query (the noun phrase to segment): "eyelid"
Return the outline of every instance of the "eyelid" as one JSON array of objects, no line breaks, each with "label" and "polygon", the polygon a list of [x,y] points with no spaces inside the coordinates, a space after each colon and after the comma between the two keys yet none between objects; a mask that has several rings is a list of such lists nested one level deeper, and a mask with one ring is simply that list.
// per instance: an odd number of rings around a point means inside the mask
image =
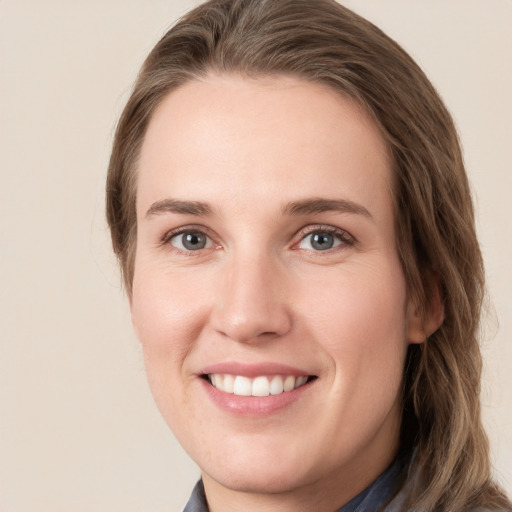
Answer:
[{"label": "eyelid", "polygon": [[202,250],[194,251],[184,251],[171,245],[171,240],[175,237],[181,234],[191,232],[200,233],[208,237],[212,241],[213,247],[211,248],[215,249],[219,248],[220,244],[215,240],[215,236],[210,229],[202,225],[190,224],[171,229],[165,232],[159,241],[158,245],[167,247],[171,246],[173,250],[183,253],[190,253],[190,254],[199,252]]},{"label": "eyelid", "polygon": [[[221,246],[212,230],[203,225],[195,224],[190,224],[167,230],[161,237],[157,246],[163,246],[178,252],[196,255],[205,250],[191,251],[184,251],[172,246],[170,242],[174,237],[180,234],[190,232],[198,232],[203,234],[211,240],[213,245],[210,249],[218,250]],[[292,249],[298,250],[297,245],[310,234],[318,232],[323,232],[331,234],[338,237],[343,243],[340,245],[343,247],[356,245],[357,239],[346,230],[335,226],[324,224],[313,224],[301,228],[294,236],[294,241],[292,245]],[[326,250],[323,252],[328,253],[339,248],[340,246]],[[320,253],[321,251],[314,251]]]},{"label": "eyelid", "polygon": [[[296,248],[297,245],[309,235],[320,232],[327,233],[336,236],[343,242],[340,246],[354,246],[357,242],[356,238],[347,231],[343,229],[330,225],[319,224],[311,225],[302,228],[297,232],[296,236],[300,238],[294,243],[292,248]],[[324,251],[314,251],[317,252],[323,252],[327,253],[330,251],[338,249],[338,246]]]}]

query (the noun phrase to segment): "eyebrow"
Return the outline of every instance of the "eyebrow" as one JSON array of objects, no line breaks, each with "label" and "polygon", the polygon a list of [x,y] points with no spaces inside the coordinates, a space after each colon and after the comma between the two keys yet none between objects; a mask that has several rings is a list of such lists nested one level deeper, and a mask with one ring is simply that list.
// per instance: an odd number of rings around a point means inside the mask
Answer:
[{"label": "eyebrow", "polygon": [[283,213],[286,215],[308,215],[329,212],[351,213],[352,214],[362,215],[371,219],[373,218],[370,212],[362,205],[347,199],[336,199],[310,198],[312,199],[307,199],[288,203],[283,209]]},{"label": "eyebrow", "polygon": [[197,201],[188,201],[178,200],[170,198],[166,198],[152,204],[146,213],[146,218],[156,215],[167,213],[185,214],[203,216],[208,216],[213,214],[213,208],[208,203]]},{"label": "eyebrow", "polygon": [[[282,209],[283,215],[309,215],[327,212],[335,212],[357,214],[372,218],[371,213],[363,206],[350,200],[344,199],[334,199],[312,198],[288,203]],[[156,215],[168,213],[185,214],[201,216],[208,216],[213,215],[214,210],[210,204],[199,201],[189,201],[166,198],[152,204],[146,213],[146,218]]]}]

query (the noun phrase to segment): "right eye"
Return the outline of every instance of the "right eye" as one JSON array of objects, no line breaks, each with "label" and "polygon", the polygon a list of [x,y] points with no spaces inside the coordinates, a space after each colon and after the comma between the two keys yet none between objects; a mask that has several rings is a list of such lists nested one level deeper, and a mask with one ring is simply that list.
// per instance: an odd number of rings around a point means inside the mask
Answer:
[{"label": "right eye", "polygon": [[185,231],[174,235],[170,239],[170,244],[174,247],[180,250],[185,251],[197,251],[203,249],[210,248],[212,245],[212,241],[205,233],[198,231]]}]

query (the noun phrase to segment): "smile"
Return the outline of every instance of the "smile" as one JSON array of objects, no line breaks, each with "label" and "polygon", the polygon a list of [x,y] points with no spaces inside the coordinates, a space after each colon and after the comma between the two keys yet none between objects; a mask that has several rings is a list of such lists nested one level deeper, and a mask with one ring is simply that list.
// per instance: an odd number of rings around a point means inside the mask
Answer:
[{"label": "smile", "polygon": [[206,376],[211,385],[220,391],[240,396],[248,396],[263,397],[271,395],[279,395],[293,390],[303,386],[313,377],[288,375],[286,376],[277,375],[273,376],[257,376],[253,378],[240,375],[214,373]]}]

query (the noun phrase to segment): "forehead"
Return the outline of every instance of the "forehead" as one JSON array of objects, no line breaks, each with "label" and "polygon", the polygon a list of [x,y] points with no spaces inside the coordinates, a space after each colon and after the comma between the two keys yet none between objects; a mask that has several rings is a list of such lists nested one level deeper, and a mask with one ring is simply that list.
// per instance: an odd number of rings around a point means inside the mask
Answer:
[{"label": "forehead", "polygon": [[372,190],[379,189],[381,193],[389,194],[391,175],[388,148],[378,128],[366,111],[350,99],[327,86],[284,76],[250,79],[226,74],[190,82],[166,96],[153,115],[143,143],[138,169],[138,204],[159,199],[154,195],[191,196],[197,200],[217,198],[220,202],[245,194],[245,201],[261,201],[271,190],[280,189],[287,199],[301,199],[297,196],[352,195],[364,202],[373,202]]}]

